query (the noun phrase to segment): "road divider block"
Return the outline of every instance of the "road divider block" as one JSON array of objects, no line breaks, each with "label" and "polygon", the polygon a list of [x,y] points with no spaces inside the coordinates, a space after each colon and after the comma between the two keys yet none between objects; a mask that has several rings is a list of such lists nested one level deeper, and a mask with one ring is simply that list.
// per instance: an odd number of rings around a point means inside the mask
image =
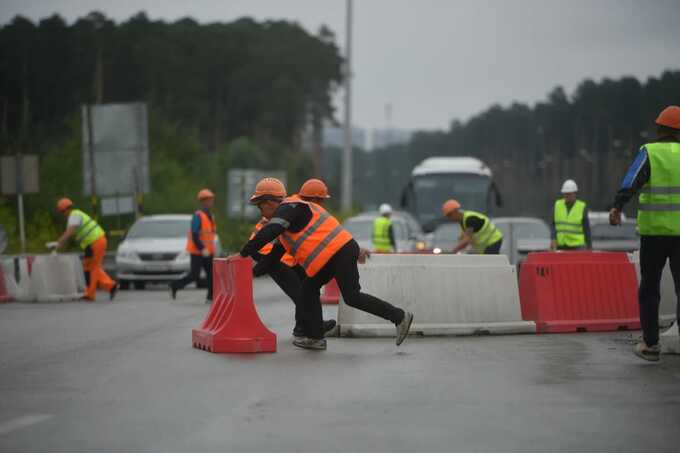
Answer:
[{"label": "road divider block", "polygon": [[213,302],[205,319],[199,328],[192,331],[192,339],[193,347],[215,353],[243,353],[276,352],[277,346],[276,334],[270,331],[262,322],[256,311],[253,298],[252,263],[250,259],[238,257],[231,257],[226,259],[214,259],[213,264]]},{"label": "road divider block", "polygon": [[[474,255],[374,254],[366,265],[359,265],[360,281],[363,291],[414,313],[414,322],[410,333],[425,336],[454,335],[532,333],[536,331],[535,323],[522,320],[515,269],[503,255],[490,256]],[[338,313],[339,336],[393,336],[395,332],[394,324],[348,306],[341,297]]]},{"label": "road divider block", "polygon": [[601,252],[541,252],[529,254],[521,269],[520,276],[520,296],[523,319],[535,321],[538,333],[549,333],[591,331],[635,330],[640,328],[635,270],[625,253]]},{"label": "road divider block", "polygon": [[36,256],[32,263],[30,274],[30,285],[36,301],[41,302],[49,302],[73,300],[80,299],[83,295],[78,286],[78,280],[72,256],[64,255],[51,254],[53,255],[40,255]]},{"label": "road divider block", "polygon": [[680,328],[677,323],[673,325],[667,330],[660,335],[660,339],[661,349],[662,354],[673,354],[677,355],[680,354]]},{"label": "road divider block", "polygon": [[30,264],[32,261],[32,257],[22,256],[7,257],[2,259],[2,267],[4,272],[6,289],[13,301],[32,301],[36,299],[30,283]]},{"label": "road divider block", "polygon": [[[677,297],[673,279],[668,262],[663,271],[660,290],[661,290],[661,295],[659,311],[659,323],[662,328],[669,327],[677,318],[676,309],[677,311]],[[639,286],[640,276],[640,269],[639,250],[627,256],[635,268],[636,278],[636,285]]]},{"label": "road divider block", "polygon": [[4,303],[12,301],[12,297],[9,292],[7,288],[7,281],[4,270],[4,266],[0,266],[0,303]]},{"label": "road divider block", "polygon": [[340,291],[337,283],[335,279],[333,279],[324,286],[323,293],[320,298],[321,304],[339,304],[340,295]]}]

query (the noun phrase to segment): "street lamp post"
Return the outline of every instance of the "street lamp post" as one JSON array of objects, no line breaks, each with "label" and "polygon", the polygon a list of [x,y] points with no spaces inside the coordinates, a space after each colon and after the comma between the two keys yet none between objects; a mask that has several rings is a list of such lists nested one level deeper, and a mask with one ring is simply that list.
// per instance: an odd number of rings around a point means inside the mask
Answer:
[{"label": "street lamp post", "polygon": [[341,206],[343,210],[348,211],[352,208],[352,137],[351,114],[351,95],[352,73],[351,59],[352,51],[352,0],[346,0],[346,39],[345,54],[344,77],[344,145],[342,164],[342,177]]}]

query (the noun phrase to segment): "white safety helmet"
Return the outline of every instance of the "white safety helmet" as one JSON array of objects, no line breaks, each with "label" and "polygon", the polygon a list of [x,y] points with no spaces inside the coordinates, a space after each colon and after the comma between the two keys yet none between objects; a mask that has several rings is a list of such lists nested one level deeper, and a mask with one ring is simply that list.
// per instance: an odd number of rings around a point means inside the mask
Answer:
[{"label": "white safety helmet", "polygon": [[578,187],[575,181],[571,179],[569,179],[564,182],[562,186],[561,193],[565,194],[570,193],[574,193],[578,192]]},{"label": "white safety helmet", "polygon": [[392,209],[390,205],[386,203],[384,203],[380,205],[379,209],[379,213],[382,215],[388,215],[392,213]]}]

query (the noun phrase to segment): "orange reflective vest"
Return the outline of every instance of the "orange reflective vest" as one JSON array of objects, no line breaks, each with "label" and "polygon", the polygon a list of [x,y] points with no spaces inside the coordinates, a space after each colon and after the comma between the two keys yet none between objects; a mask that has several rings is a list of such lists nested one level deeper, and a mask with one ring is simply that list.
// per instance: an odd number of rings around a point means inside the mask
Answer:
[{"label": "orange reflective vest", "polygon": [[286,231],[280,235],[280,241],[290,255],[294,257],[295,261],[303,267],[307,275],[312,277],[346,244],[353,239],[351,234],[341,226],[339,222],[322,207],[314,203],[304,201],[296,195],[284,199],[283,203],[301,203],[308,206],[312,214],[311,220],[302,230],[296,233]]},{"label": "orange reflective vest", "polygon": [[[281,262],[290,267],[294,267],[296,264],[295,259],[289,253],[284,253],[281,259]],[[251,240],[255,237],[256,233],[260,231],[268,221],[264,218],[255,225],[255,230],[251,234],[249,240]],[[260,255],[267,255],[272,252],[273,247],[273,243],[268,243],[259,250]]]},{"label": "orange reflective vest", "polygon": [[[196,213],[199,217],[201,221],[201,225],[199,234],[199,238],[203,244],[213,256],[215,255],[216,225],[213,216],[212,220],[204,211],[196,211]],[[191,228],[188,233],[188,238],[186,247],[186,251],[193,255],[201,255],[201,252],[193,241]]]}]

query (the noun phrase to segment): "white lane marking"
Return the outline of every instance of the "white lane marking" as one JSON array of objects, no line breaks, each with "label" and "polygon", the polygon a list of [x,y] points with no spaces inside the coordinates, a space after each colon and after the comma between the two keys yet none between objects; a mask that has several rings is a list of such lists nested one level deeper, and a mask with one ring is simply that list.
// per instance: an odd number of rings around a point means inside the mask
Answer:
[{"label": "white lane marking", "polygon": [[31,414],[18,417],[10,420],[6,422],[0,424],[0,435],[5,435],[11,432],[16,430],[25,428],[30,426],[47,420],[53,417],[53,415],[47,414]]}]

